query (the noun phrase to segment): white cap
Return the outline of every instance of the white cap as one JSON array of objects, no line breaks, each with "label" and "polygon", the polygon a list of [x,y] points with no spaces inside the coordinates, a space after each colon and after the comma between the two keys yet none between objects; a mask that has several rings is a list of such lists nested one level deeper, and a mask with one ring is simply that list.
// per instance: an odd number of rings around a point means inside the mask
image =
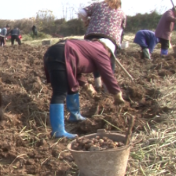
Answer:
[{"label": "white cap", "polygon": [[84,9],[80,9],[78,13],[79,18],[84,19],[87,17],[87,13]]},{"label": "white cap", "polygon": [[102,39],[98,39],[107,46],[110,50],[113,55],[115,51],[115,45],[114,44],[111,40],[104,38],[100,38]]}]

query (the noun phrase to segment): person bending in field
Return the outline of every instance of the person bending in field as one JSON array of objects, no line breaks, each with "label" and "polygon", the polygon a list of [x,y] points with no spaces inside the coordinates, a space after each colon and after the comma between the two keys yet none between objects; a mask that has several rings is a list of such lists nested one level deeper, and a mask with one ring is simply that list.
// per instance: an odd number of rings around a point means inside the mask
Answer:
[{"label": "person bending in field", "polygon": [[20,33],[20,30],[16,27],[9,32],[9,33],[11,36],[11,45],[15,45],[14,44],[15,39],[18,43],[18,45],[21,45],[21,41],[19,37]]},{"label": "person bending in field", "polygon": [[165,12],[162,16],[158,24],[155,32],[155,36],[159,38],[160,39],[161,47],[161,57],[164,57],[168,55],[169,44],[171,39],[171,34],[174,28],[175,23],[176,19],[176,7],[173,7],[173,8]]},{"label": "person bending in field", "polygon": [[136,34],[134,39],[134,43],[138,44],[138,46],[139,44],[142,50],[142,55],[143,55],[142,59],[143,58],[151,59],[151,54],[153,51],[157,43],[159,43],[159,39],[156,37],[154,32],[149,30],[139,30]]},{"label": "person bending in field", "polygon": [[6,25],[6,27],[2,28],[1,32],[0,41],[0,46],[4,46],[6,43],[6,36],[8,32],[9,28],[10,29],[9,25]]},{"label": "person bending in field", "polygon": [[[105,0],[101,2],[96,2],[80,10],[78,15],[83,21],[87,27],[87,29],[84,38],[90,40],[98,39],[105,43],[106,43],[107,47],[109,45],[114,45],[114,53],[116,53],[118,48],[120,48],[121,44],[121,36],[122,32],[126,25],[126,16],[124,12],[121,8],[121,0]],[[96,86],[97,90],[101,88],[102,86],[101,78],[99,73],[98,72],[94,72],[95,84],[95,88]],[[115,60],[112,56],[111,61],[112,69],[115,70]]]},{"label": "person bending in field", "polygon": [[85,90],[89,92],[92,97],[96,97],[96,91],[92,89],[85,79],[82,75],[82,73],[91,73],[95,71],[99,72],[101,76],[103,81],[106,85],[109,92],[114,95],[114,104],[123,104],[124,100],[122,96],[122,92],[118,84],[111,67],[111,59],[112,52],[109,48],[99,41],[81,40],[75,40],[66,40],[64,43],[58,43],[49,47],[44,56],[44,65],[47,82],[51,82],[52,91],[53,91],[50,104],[50,119],[52,130],[52,136],[59,137],[75,138],[78,135],[69,133],[65,131],[64,120],[64,101],[66,97],[66,105],[67,109],[70,113],[69,121],[74,122],[87,119],[80,114],[79,93],[78,95],[79,86],[83,86]]}]

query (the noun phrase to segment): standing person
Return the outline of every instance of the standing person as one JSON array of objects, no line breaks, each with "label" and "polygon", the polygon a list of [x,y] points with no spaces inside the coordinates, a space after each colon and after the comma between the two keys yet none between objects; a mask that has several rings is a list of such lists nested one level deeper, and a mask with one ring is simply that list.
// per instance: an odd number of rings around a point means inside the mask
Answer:
[{"label": "standing person", "polygon": [[136,34],[134,39],[134,43],[138,44],[141,47],[143,55],[143,58],[151,59],[151,54],[153,51],[157,43],[159,43],[159,38],[156,37],[154,32],[149,30],[139,30]]},{"label": "standing person", "polygon": [[62,137],[73,138],[77,136],[75,134],[71,134],[65,131],[64,120],[64,101],[66,97],[66,104],[67,108],[70,113],[69,121],[85,120],[85,118],[81,116],[80,112],[79,97],[78,90],[79,92],[79,85],[84,87],[85,90],[90,92],[92,97],[95,97],[95,92],[91,91],[87,82],[81,75],[83,73],[90,73],[98,70],[102,78],[108,89],[108,91],[114,95],[114,99],[116,104],[121,104],[125,102],[122,96],[122,92],[119,86],[111,68],[111,63],[110,59],[112,52],[104,46],[101,42],[97,41],[81,40],[66,40],[65,44],[58,43],[48,48],[44,56],[44,63],[47,82],[50,82],[52,87],[53,92],[50,104],[50,119],[52,130],[52,135],[55,135],[55,137]]},{"label": "standing person", "polygon": [[37,36],[38,32],[37,33],[37,28],[34,24],[32,27],[33,36]]},{"label": "standing person", "polygon": [[6,36],[9,29],[10,29],[9,25],[5,25],[7,26],[5,27],[1,30],[1,35],[0,40],[1,46],[4,46],[6,43]]},{"label": "standing person", "polygon": [[171,34],[174,28],[174,26],[176,19],[176,11],[174,7],[173,8],[165,12],[162,16],[157,26],[155,33],[156,37],[158,37],[160,39],[161,47],[161,56],[163,57],[167,55],[168,54],[169,44],[169,43],[171,39]]},{"label": "standing person", "polygon": [[[80,10],[79,13],[80,18],[82,19],[87,27],[86,33],[84,38],[90,40],[94,39],[95,38],[100,40],[105,43],[105,45],[109,48],[108,44],[111,45],[109,46],[114,45],[114,52],[116,52],[118,47],[120,48],[121,38],[122,28],[122,24],[126,25],[126,16],[122,9],[121,8],[121,0],[105,0],[102,2],[97,2],[90,5]],[[99,73],[98,72],[94,72],[95,82],[95,87],[100,88],[101,86],[101,78]],[[112,62],[112,69],[115,70],[115,62],[114,58],[111,58]]]},{"label": "standing person", "polygon": [[18,43],[18,45],[21,45],[21,41],[19,37],[20,33],[20,30],[16,27],[9,32],[11,36],[11,44],[14,45],[14,41],[15,39]]},{"label": "standing person", "polygon": [[124,38],[124,33],[125,35],[124,30],[126,26],[126,15],[124,19],[122,22],[121,30],[121,34],[120,47],[122,43]]}]

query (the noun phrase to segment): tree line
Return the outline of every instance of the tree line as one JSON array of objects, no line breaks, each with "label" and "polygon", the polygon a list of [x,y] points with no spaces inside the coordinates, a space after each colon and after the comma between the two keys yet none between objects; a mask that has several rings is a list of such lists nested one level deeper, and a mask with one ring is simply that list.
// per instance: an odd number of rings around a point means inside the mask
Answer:
[{"label": "tree line", "polygon": [[[57,19],[53,16],[52,11],[46,11],[39,11],[37,14],[36,18],[26,19],[17,20],[13,21],[9,20],[0,20],[0,28],[4,27],[7,23],[8,24],[12,27],[10,28],[17,27],[22,31],[22,34],[27,34],[31,32],[31,29],[34,24],[38,27],[38,31],[57,37],[61,36],[80,35],[84,35],[84,34],[86,30],[82,21],[78,18],[73,19],[66,21],[66,19],[62,18],[61,19]],[[127,16],[127,25],[125,29],[125,32],[132,32],[134,33],[142,29],[155,30],[159,21],[161,17],[162,16],[155,11],[154,12],[143,14],[137,14],[134,16]]]}]

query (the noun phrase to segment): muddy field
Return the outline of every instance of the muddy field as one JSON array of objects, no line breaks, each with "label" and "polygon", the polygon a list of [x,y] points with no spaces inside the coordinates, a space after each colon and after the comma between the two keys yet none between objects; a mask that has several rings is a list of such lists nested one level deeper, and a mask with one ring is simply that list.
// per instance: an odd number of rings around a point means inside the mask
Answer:
[{"label": "muddy field", "polygon": [[[43,56],[48,46],[42,46],[34,47],[24,44],[20,46],[9,46],[0,48],[0,89],[2,96],[2,105],[0,117],[0,175],[5,176],[17,175],[20,176],[32,175],[41,176],[78,176],[78,170],[70,153],[68,152],[66,147],[70,140],[64,138],[54,139],[50,137],[51,129],[49,119],[49,105],[51,94],[51,86],[47,85],[43,69]],[[122,89],[124,98],[126,102],[124,106],[113,106],[113,96],[104,93],[103,90],[99,93],[102,98],[98,101],[91,99],[80,87],[81,114],[88,118],[86,121],[72,124],[67,122],[69,115],[65,108],[65,112],[66,130],[73,133],[77,133],[80,136],[96,132],[99,129],[104,128],[108,130],[115,130],[121,133],[125,134],[128,127],[129,117],[135,116],[135,124],[132,131],[137,133],[141,131],[147,123],[151,125],[156,122],[160,122],[173,108],[166,104],[162,105],[159,103],[162,93],[159,88],[162,85],[167,87],[166,77],[174,75],[176,71],[176,61],[172,52],[165,59],[161,59],[159,54],[153,53],[153,61],[143,60],[140,58],[141,54],[137,49],[122,50],[119,55],[119,60],[123,65],[136,80],[131,81],[118,65],[116,65],[116,77]],[[87,75],[89,82],[93,84],[94,80],[92,74]]]}]

